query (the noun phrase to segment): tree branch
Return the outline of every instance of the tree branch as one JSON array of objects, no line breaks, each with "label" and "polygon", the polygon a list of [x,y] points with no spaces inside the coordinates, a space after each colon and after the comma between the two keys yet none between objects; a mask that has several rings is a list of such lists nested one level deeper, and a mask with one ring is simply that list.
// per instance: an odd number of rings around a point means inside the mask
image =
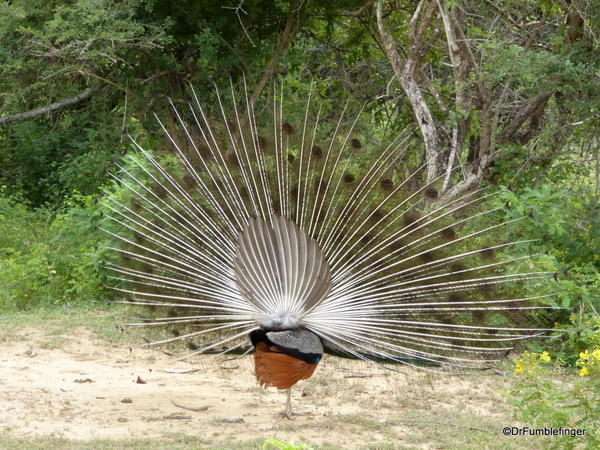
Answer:
[{"label": "tree branch", "polygon": [[455,93],[455,110],[458,114],[457,120],[453,130],[450,148],[450,154],[446,166],[446,172],[441,191],[444,192],[448,189],[455,157],[459,152],[459,147],[462,147],[466,133],[468,122],[468,111],[470,101],[467,88],[467,78],[469,71],[469,59],[463,47],[469,44],[464,43],[459,44],[456,33],[456,29],[459,28],[456,16],[456,10],[453,5],[449,10],[446,6],[444,0],[437,0],[438,6],[444,27],[450,60],[451,60],[454,79]]},{"label": "tree branch", "polygon": [[261,78],[257,84],[250,99],[252,109],[260,96],[267,82],[273,75],[277,61],[294,36],[298,28],[298,10],[291,10],[288,16],[285,27],[279,39],[276,47],[271,58],[267,64]]},{"label": "tree branch", "polygon": [[418,67],[417,69],[420,80],[426,85],[427,89],[436,102],[437,105],[443,113],[447,115],[450,113],[449,108],[445,104],[442,97],[433,84],[432,80],[429,77],[425,72],[422,67]]},{"label": "tree branch", "polygon": [[387,31],[383,22],[382,1],[377,1],[376,8],[377,28],[382,40],[385,52],[392,68],[410,102],[425,143],[425,155],[427,163],[427,182],[431,182],[437,175],[437,159],[438,147],[437,130],[433,117],[416,80],[416,69],[422,43],[422,39],[428,26],[431,15],[431,4],[435,5],[435,0],[432,0],[424,17],[415,29],[410,53],[406,61],[402,60],[393,37]]},{"label": "tree branch", "polygon": [[547,90],[541,92],[536,96],[523,108],[516,114],[512,120],[504,129],[499,140],[501,143],[505,143],[511,140],[521,126],[530,116],[534,115],[537,110],[545,105],[553,94],[555,92],[551,90]]},{"label": "tree branch", "polygon": [[2,125],[10,122],[21,121],[37,117],[56,110],[78,103],[88,98],[92,95],[93,89],[88,87],[86,90],[76,96],[59,101],[45,106],[22,113],[0,117],[0,125]]},{"label": "tree branch", "polygon": [[284,29],[279,38],[275,49],[263,72],[261,78],[255,87],[249,99],[249,110],[243,113],[240,119],[239,126],[234,132],[235,136],[239,136],[239,132],[245,128],[248,124],[249,119],[248,112],[254,109],[255,105],[263,90],[266,84],[273,76],[278,59],[284,51],[298,30],[298,14],[302,4],[296,9],[291,8],[293,2],[289,2],[291,10],[288,15]]},{"label": "tree branch", "polygon": [[410,35],[414,36],[417,35],[417,25],[419,18],[420,15],[424,5],[424,0],[420,0],[411,19],[409,23],[409,27]]},{"label": "tree branch", "polygon": [[350,16],[356,17],[362,14],[368,9],[370,9],[375,0],[367,0],[364,5],[357,10],[349,13],[347,14]]}]

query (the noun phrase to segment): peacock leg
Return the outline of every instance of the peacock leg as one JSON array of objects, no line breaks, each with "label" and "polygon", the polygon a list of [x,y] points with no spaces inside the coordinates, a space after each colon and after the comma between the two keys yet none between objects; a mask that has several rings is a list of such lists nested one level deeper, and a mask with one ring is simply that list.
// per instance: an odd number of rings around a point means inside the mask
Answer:
[{"label": "peacock leg", "polygon": [[292,419],[292,414],[293,416],[291,405],[291,387],[290,387],[286,389],[287,395],[286,407],[283,413],[284,416],[289,419]]}]

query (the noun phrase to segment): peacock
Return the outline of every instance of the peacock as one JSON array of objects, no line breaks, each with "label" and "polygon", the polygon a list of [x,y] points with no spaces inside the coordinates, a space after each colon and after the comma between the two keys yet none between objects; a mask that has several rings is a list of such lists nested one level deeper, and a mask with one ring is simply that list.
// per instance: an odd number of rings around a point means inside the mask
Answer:
[{"label": "peacock", "polygon": [[183,108],[173,107],[169,126],[156,117],[170,151],[149,151],[132,139],[136,154],[113,175],[126,194],[108,197],[105,207],[111,225],[103,227],[116,243],[108,246],[114,257],[106,262],[111,284],[127,304],[140,305],[147,315],[135,325],[163,327],[172,334],[153,343],[188,342],[189,354],[253,353],[255,373],[259,385],[288,391],[284,415],[291,418],[291,386],[313,375],[324,354],[343,355],[391,368],[405,366],[436,372],[486,368],[506,355],[518,342],[547,332],[538,317],[549,308],[543,289],[531,294],[531,286],[543,286],[550,272],[524,270],[531,255],[509,257],[511,250],[532,241],[507,239],[502,231],[516,219],[501,220],[503,206],[485,207],[496,193],[483,186],[446,202],[438,192],[445,173],[426,181],[427,161],[415,161],[415,130],[407,129],[388,139],[365,119],[364,109],[353,110],[349,100],[328,108],[317,89],[311,87],[301,94],[305,104],[294,104],[294,120],[284,117],[284,83],[274,83],[273,89],[256,102],[249,94],[244,80],[242,88],[217,89],[209,107],[203,105],[193,87],[189,87],[192,101]]}]

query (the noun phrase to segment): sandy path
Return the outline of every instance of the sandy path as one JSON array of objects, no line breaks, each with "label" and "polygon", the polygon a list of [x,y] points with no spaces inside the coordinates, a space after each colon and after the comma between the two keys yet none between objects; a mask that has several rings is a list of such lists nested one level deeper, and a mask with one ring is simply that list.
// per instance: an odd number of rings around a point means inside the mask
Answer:
[{"label": "sandy path", "polygon": [[[298,441],[353,446],[360,442],[370,443],[401,436],[409,430],[401,424],[381,433],[360,431],[360,436],[349,434],[344,427],[331,426],[337,418],[344,418],[347,425],[350,417],[383,423],[407,412],[437,408],[488,415],[498,414],[484,387],[467,379],[454,377],[432,378],[410,372],[391,376],[362,363],[342,361],[336,358],[325,358],[313,378],[294,389],[293,405],[307,414],[292,421],[283,420],[279,415],[286,395],[273,389],[265,390],[258,387],[253,377],[251,357],[232,359],[209,357],[197,365],[174,362],[160,351],[141,348],[129,349],[125,344],[111,344],[94,337],[85,328],[78,328],[59,348],[45,349],[39,346],[39,333],[35,330],[24,330],[20,342],[0,342],[0,432],[15,436],[58,436],[70,439],[103,439],[162,438],[179,434],[192,435],[203,439],[226,442],[274,437]],[[174,406],[172,401],[195,408],[206,407],[204,411],[190,411]],[[189,370],[194,368],[201,369],[193,373],[168,373],[164,370]],[[365,378],[347,377],[353,373],[368,374]]]}]

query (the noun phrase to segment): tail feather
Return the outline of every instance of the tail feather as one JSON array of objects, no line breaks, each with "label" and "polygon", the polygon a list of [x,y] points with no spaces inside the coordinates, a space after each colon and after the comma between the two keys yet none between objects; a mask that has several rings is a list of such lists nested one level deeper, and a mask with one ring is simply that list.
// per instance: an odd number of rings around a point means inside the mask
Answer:
[{"label": "tail feather", "polygon": [[263,328],[270,329],[297,329],[301,324],[299,319],[305,311],[322,302],[331,290],[331,278],[328,265],[315,241],[290,220],[278,216],[269,218],[269,223],[262,219],[251,219],[248,225],[240,235],[237,255],[234,261],[237,286],[242,297],[250,303],[254,304],[262,311],[268,312],[264,318],[257,318]]},{"label": "tail feather", "polygon": [[201,342],[194,352],[205,352],[220,347],[239,348],[251,330],[304,327],[320,336],[328,347],[354,357],[413,365],[419,360],[436,367],[472,367],[501,358],[514,342],[541,334],[545,328],[530,326],[532,312],[547,309],[548,295],[514,295],[532,283],[543,283],[550,273],[515,271],[528,257],[500,257],[503,252],[532,241],[498,242],[497,233],[517,220],[494,223],[499,208],[484,209],[495,193],[481,188],[445,204],[439,200],[438,188],[445,174],[427,183],[421,182],[427,163],[411,168],[411,130],[404,131],[386,144],[363,133],[362,110],[349,118],[349,102],[344,104],[337,120],[332,121],[310,89],[298,125],[283,116],[283,87],[274,88],[272,98],[259,107],[272,112],[271,124],[258,119],[246,89],[240,97],[231,85],[229,107],[217,89],[216,106],[221,120],[211,121],[192,88],[193,103],[185,114],[173,107],[178,130],[171,131],[158,120],[177,158],[158,158],[134,141],[138,156],[115,177],[129,194],[110,197],[105,208],[114,225],[105,229],[120,245],[110,247],[123,258],[106,264],[112,272],[113,289],[134,298],[130,303],[171,309],[175,317],[156,317],[151,325],[188,326],[190,330],[159,342],[172,342],[192,338]]}]

